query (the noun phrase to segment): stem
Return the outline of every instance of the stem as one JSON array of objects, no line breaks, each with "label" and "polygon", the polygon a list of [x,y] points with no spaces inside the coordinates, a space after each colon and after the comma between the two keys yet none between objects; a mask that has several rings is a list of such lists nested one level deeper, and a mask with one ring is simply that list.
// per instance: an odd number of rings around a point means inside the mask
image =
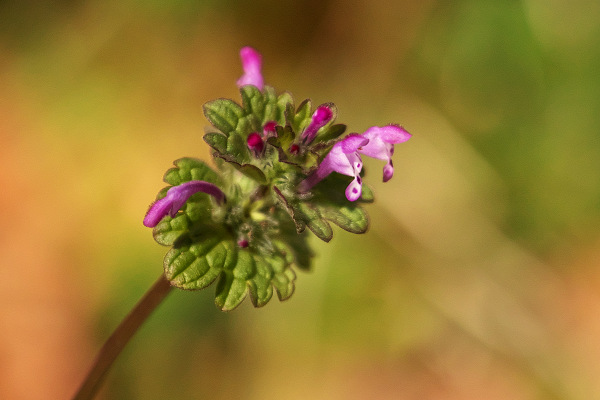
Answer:
[{"label": "stem", "polygon": [[102,381],[112,364],[132,337],[148,317],[170,292],[172,288],[168,280],[162,274],[159,278],[140,300],[111,335],[101,349],[93,365],[79,389],[72,400],[89,400],[93,398],[99,388]]}]

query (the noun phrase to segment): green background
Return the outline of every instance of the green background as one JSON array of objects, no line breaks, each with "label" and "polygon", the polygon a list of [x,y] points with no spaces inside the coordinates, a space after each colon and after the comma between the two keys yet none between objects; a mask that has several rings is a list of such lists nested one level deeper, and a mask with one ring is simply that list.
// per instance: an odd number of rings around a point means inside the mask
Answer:
[{"label": "green background", "polygon": [[266,84],[292,92],[297,103],[309,96],[315,104],[334,102],[350,132],[363,132],[368,126],[400,122],[414,137],[395,148],[395,179],[382,185],[380,160],[366,161],[367,181],[372,183],[377,201],[368,207],[372,229],[363,236],[337,230],[329,245],[313,240],[317,255],[313,273],[298,273],[295,296],[283,303],[273,300],[263,309],[253,309],[248,301],[231,313],[222,313],[213,305],[214,287],[202,292],[174,292],[120,357],[100,396],[107,399],[585,399],[600,398],[600,226],[600,2],[551,0],[422,2],[381,0],[266,1],[100,0],[0,2],[0,340],[0,398],[69,398],[104,340],[161,272],[164,252],[141,222],[173,160],[189,155],[210,160],[210,151],[201,138],[206,124],[201,104],[218,97],[240,98],[235,82],[242,73],[237,51],[246,44],[262,52]]}]

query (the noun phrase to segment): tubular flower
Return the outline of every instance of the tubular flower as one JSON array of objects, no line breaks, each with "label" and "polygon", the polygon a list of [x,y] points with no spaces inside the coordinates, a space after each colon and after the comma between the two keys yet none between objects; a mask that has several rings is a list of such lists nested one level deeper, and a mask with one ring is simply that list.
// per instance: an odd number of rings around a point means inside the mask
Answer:
[{"label": "tubular flower", "polygon": [[394,151],[394,144],[402,143],[408,140],[412,135],[401,127],[396,125],[389,125],[381,127],[374,126],[366,130],[362,136],[370,141],[357,151],[367,156],[383,160],[387,162],[383,169],[383,182],[386,182],[392,178],[394,170],[391,158]]},{"label": "tubular flower", "polygon": [[262,62],[262,57],[257,51],[250,47],[243,47],[240,51],[240,56],[244,73],[242,77],[238,79],[237,84],[240,87],[247,85],[253,85],[262,91],[264,86],[264,80],[261,72]]},{"label": "tubular flower", "polygon": [[362,161],[358,152],[360,148],[368,144],[369,139],[357,134],[350,134],[341,141],[336,143],[320,164],[317,170],[300,183],[299,188],[300,192],[305,192],[311,189],[315,185],[333,172],[337,172],[344,175],[354,177],[353,181],[348,185],[345,192],[346,198],[350,201],[355,201],[361,196],[362,190],[362,181],[360,175],[362,168]]},{"label": "tubular flower", "polygon": [[196,193],[201,192],[207,193],[215,198],[220,205],[225,199],[224,193],[215,185],[208,182],[197,180],[193,180],[180,185],[171,187],[167,192],[165,197],[154,202],[150,207],[144,219],[143,224],[147,227],[154,227],[167,215],[174,217],[180,209],[190,197]]},{"label": "tubular flower", "polygon": [[314,139],[316,135],[318,130],[330,122],[333,117],[333,112],[327,105],[323,105],[318,107],[312,116],[311,121],[307,127],[302,134],[302,141],[306,144],[311,143]]}]

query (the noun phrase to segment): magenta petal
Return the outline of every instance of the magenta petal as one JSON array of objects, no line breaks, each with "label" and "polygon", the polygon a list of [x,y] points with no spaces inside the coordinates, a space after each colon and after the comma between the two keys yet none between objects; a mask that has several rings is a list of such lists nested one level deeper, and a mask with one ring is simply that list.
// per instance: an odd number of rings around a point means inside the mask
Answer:
[{"label": "magenta petal", "polygon": [[361,147],[365,146],[369,143],[369,139],[357,134],[350,134],[344,138],[341,142],[338,142],[341,148],[342,152],[347,154],[355,152],[361,148]]},{"label": "magenta petal", "polygon": [[362,191],[362,182],[360,176],[357,176],[347,187],[345,192],[346,198],[350,201],[355,201],[359,198],[360,198]]},{"label": "magenta petal", "polygon": [[302,134],[302,138],[303,142],[307,144],[312,142],[316,135],[318,130],[330,122],[333,117],[333,112],[328,106],[324,105],[323,106],[319,106],[312,116],[311,121],[307,127]]},{"label": "magenta petal", "polygon": [[388,181],[393,177],[394,169],[393,164],[391,158],[390,161],[384,166],[383,171],[383,182],[387,182]]},{"label": "magenta petal", "polygon": [[375,137],[386,143],[395,144],[402,143],[410,139],[413,136],[400,126],[396,125],[385,125],[387,126],[379,127],[375,126],[368,129],[364,132],[363,136],[371,139]]},{"label": "magenta petal", "polygon": [[264,86],[264,80],[261,72],[262,64],[262,57],[257,51],[250,47],[245,47],[240,50],[240,57],[242,62],[242,66],[245,74],[237,81],[237,85],[240,87],[247,85],[255,85],[259,90],[263,90]]},{"label": "magenta petal", "polygon": [[199,192],[204,192],[214,197],[219,204],[225,200],[225,195],[217,186],[211,183],[203,181],[196,180],[187,182],[177,186],[172,187],[167,191],[167,195],[163,198],[156,201],[151,205],[144,219],[143,224],[148,227],[154,227],[167,215],[174,217],[179,210],[192,195]]},{"label": "magenta petal", "polygon": [[264,148],[264,143],[262,138],[257,132],[254,132],[250,133],[247,139],[247,144],[250,150],[256,155],[260,155],[262,152]]}]

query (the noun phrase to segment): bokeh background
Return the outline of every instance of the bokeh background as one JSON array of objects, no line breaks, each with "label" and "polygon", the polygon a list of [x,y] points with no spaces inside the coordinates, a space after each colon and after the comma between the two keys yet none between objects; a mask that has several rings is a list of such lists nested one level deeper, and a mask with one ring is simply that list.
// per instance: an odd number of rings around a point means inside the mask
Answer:
[{"label": "bokeh background", "polygon": [[211,159],[201,136],[206,125],[201,104],[218,96],[239,99],[235,81],[241,74],[237,50],[250,44],[263,53],[265,81],[280,90],[291,90],[297,101],[336,102],[340,120],[357,133],[374,124],[401,123],[415,136],[396,148],[394,180],[380,184],[381,162],[374,160],[366,166],[378,200],[370,206],[371,230],[360,237],[338,230],[330,245],[313,241],[318,254],[312,273],[299,273],[295,296],[282,304],[276,300],[255,311],[247,301],[232,313],[221,313],[213,304],[214,287],[202,292],[173,292],[118,359],[99,397],[106,399],[600,399],[600,2],[593,0],[452,1],[342,0],[280,1],[256,0],[141,0],[43,1],[0,1],[0,399],[59,399],[71,396],[106,337],[160,274],[165,249],[157,245],[141,221],[172,161],[185,155]]}]

